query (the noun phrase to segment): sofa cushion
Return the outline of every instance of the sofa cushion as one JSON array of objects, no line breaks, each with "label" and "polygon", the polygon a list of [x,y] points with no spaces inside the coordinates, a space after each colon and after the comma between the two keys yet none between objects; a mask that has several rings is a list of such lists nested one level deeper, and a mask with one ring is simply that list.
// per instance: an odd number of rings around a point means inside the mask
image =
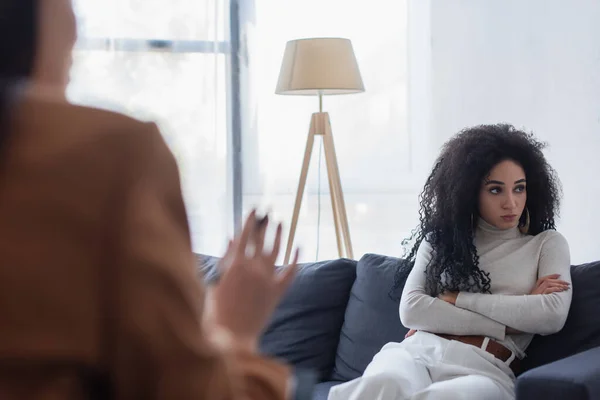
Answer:
[{"label": "sofa cushion", "polygon": [[297,276],[275,312],[271,322],[261,339],[261,350],[266,354],[282,358],[297,367],[317,369],[320,380],[329,378],[335,362],[335,356],[350,291],[356,277],[356,261],[342,259],[333,261],[301,265]]},{"label": "sofa cushion", "polygon": [[376,353],[388,342],[401,342],[408,331],[400,322],[399,313],[399,298],[403,287],[398,288],[397,292],[390,296],[390,291],[393,287],[395,272],[400,265],[402,259],[372,254],[367,254],[359,260],[357,267],[357,277],[350,294],[336,356],[335,366],[332,379],[338,381],[349,381],[362,375],[366,367],[371,361]]},{"label": "sofa cushion", "polygon": [[554,399],[585,400],[600,399],[600,346],[589,350],[531,370],[519,376],[516,382],[516,391],[517,399]]},{"label": "sofa cushion", "polygon": [[[297,276],[277,308],[260,341],[260,348],[264,354],[282,359],[299,368],[313,369],[318,373],[320,381],[330,376],[334,365],[336,352],[349,294],[356,277],[356,261],[345,259],[304,264],[300,264]],[[215,269],[218,259],[198,254],[199,270],[209,284],[219,279]]]},{"label": "sofa cushion", "polygon": [[527,351],[527,356],[523,361],[523,366],[525,371],[572,355],[600,345],[600,261],[571,267],[573,297],[568,317],[562,330],[556,334],[545,336],[535,336]]}]

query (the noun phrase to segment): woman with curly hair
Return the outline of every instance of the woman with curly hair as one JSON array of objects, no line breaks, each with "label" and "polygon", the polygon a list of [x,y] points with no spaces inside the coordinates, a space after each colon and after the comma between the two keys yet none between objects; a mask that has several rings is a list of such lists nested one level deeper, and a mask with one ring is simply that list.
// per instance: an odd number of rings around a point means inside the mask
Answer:
[{"label": "woman with curly hair", "polygon": [[555,231],[555,217],[558,211],[560,195],[559,180],[542,153],[544,146],[532,136],[509,125],[484,125],[464,130],[445,144],[420,197],[420,224],[413,234],[413,247],[396,274],[395,289],[405,282],[400,303],[400,317],[403,325],[411,329],[403,342],[386,344],[369,365],[361,378],[333,387],[328,399],[372,400],[403,399],[513,399],[515,375],[534,334],[547,335],[562,330],[571,304],[569,247],[564,237]]}]

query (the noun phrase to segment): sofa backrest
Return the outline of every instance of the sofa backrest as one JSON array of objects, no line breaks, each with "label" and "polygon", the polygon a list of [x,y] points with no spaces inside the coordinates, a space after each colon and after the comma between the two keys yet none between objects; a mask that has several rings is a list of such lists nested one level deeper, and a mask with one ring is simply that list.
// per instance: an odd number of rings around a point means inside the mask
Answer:
[{"label": "sofa backrest", "polygon": [[[356,277],[356,261],[344,259],[339,260],[302,264],[292,284],[276,309],[270,322],[260,341],[260,348],[263,354],[282,359],[296,367],[309,369],[318,373],[320,381],[328,380],[333,368],[345,312],[351,289]],[[197,255],[199,272],[208,285],[218,281],[217,264],[219,260],[213,257]]]},{"label": "sofa backrest", "polygon": [[[321,380],[328,379],[346,381],[360,376],[375,354],[389,341],[401,342],[408,329],[402,326],[399,317],[399,300],[389,295],[394,282],[394,274],[403,259],[372,254],[367,254],[358,262],[343,259],[332,261],[302,265],[298,276],[278,308],[261,341],[261,349],[269,355],[282,358],[293,365],[318,370]],[[559,333],[547,336],[535,336],[527,351],[528,356],[524,361],[524,371],[600,345],[600,261],[571,267],[573,296],[570,312],[564,327]],[[210,284],[219,278],[215,266],[219,259],[198,255],[199,274]],[[402,290],[400,286],[395,293],[399,297]]]}]

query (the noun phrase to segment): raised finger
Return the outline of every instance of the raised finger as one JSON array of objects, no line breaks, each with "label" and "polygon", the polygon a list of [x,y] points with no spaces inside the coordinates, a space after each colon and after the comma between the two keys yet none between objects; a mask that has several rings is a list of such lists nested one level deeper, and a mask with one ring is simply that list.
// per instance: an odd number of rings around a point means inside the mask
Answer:
[{"label": "raised finger", "polygon": [[270,258],[270,261],[274,264],[276,261],[280,251],[282,234],[282,224],[278,224],[273,246]]},{"label": "raised finger", "polygon": [[269,219],[268,215],[267,215],[261,219],[257,219],[255,228],[251,234],[251,241],[253,242],[254,246],[255,255],[261,255],[264,247],[264,242]]},{"label": "raised finger", "polygon": [[250,236],[255,228],[256,220],[256,210],[252,210],[252,211],[248,216],[245,222],[241,233],[238,239],[238,246],[237,251],[238,255],[245,256],[246,250]]}]

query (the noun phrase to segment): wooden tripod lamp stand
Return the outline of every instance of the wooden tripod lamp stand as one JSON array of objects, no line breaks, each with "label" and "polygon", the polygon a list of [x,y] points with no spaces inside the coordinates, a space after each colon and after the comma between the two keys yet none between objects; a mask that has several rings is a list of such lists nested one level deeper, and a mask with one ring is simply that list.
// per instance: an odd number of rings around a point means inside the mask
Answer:
[{"label": "wooden tripod lamp stand", "polygon": [[339,38],[313,38],[289,41],[286,46],[276,92],[285,95],[313,95],[319,97],[319,112],[312,114],[304,157],[286,249],[284,263],[288,265],[295,236],[302,199],[304,193],[315,136],[322,136],[333,212],[338,251],[340,257],[354,258],[339,170],[330,121],[329,114],[323,111],[323,96],[365,92],[364,86],[350,40]]}]

